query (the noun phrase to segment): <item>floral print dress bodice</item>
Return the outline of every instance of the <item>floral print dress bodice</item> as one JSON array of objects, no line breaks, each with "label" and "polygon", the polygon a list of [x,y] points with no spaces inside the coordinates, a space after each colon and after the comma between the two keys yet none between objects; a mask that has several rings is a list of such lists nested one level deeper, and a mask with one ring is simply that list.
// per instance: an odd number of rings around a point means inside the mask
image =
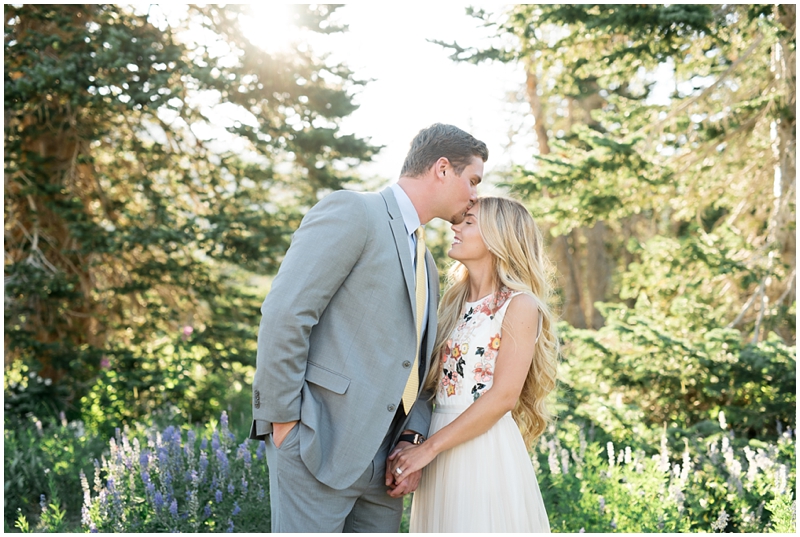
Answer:
[{"label": "floral print dress bodice", "polygon": [[502,333],[501,329],[504,316],[512,297],[522,293],[503,288],[500,292],[489,295],[475,302],[467,302],[458,323],[451,333],[441,357],[443,367],[435,398],[436,408],[439,412],[447,407],[464,408],[476,400],[492,386],[496,359],[500,348]]}]

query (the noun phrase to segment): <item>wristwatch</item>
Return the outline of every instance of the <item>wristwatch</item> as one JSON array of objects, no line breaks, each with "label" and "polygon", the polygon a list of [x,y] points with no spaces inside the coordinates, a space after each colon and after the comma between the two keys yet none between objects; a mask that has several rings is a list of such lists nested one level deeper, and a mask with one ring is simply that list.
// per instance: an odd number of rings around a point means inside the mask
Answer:
[{"label": "wristwatch", "polygon": [[409,442],[416,445],[422,444],[425,440],[424,436],[418,433],[412,434],[401,434],[398,439],[398,441],[404,441]]}]

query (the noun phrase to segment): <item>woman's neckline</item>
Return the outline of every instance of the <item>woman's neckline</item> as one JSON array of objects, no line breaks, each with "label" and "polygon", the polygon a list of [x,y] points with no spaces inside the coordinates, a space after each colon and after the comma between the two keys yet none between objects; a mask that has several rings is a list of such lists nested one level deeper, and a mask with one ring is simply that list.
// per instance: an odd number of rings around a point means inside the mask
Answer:
[{"label": "woman's neckline", "polygon": [[490,293],[474,301],[466,301],[465,304],[468,305],[476,304],[481,302],[494,295],[496,293],[494,292],[490,292]]}]

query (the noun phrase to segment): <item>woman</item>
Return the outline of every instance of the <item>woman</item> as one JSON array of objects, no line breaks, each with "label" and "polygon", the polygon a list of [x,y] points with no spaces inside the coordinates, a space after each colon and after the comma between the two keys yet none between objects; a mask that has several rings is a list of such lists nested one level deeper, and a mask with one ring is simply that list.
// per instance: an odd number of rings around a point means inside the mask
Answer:
[{"label": "woman", "polygon": [[527,448],[544,430],[551,417],[546,405],[547,395],[555,388],[558,343],[547,301],[549,297],[548,264],[542,249],[542,236],[525,207],[517,201],[498,197],[481,198],[461,224],[451,226],[456,235],[448,255],[457,261],[449,273],[452,284],[442,297],[434,356],[438,357],[426,382],[435,393],[435,407],[428,439],[419,445],[410,446],[390,457],[391,470],[398,480],[423,467],[423,477],[412,501],[410,532],[549,532],[549,523]]}]

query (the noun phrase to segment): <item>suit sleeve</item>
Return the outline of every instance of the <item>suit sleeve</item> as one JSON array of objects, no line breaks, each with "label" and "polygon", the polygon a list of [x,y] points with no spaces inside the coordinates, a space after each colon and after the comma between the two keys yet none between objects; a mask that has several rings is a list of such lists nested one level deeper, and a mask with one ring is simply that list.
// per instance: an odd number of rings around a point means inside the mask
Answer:
[{"label": "suit sleeve", "polygon": [[262,315],[258,336],[257,367],[254,383],[254,419],[270,423],[300,420],[301,396],[307,365],[311,329],[316,325],[325,309],[360,257],[367,240],[369,229],[368,217],[363,202],[357,193],[338,191],[327,196],[308,212],[292,239],[290,246],[261,309]]}]

